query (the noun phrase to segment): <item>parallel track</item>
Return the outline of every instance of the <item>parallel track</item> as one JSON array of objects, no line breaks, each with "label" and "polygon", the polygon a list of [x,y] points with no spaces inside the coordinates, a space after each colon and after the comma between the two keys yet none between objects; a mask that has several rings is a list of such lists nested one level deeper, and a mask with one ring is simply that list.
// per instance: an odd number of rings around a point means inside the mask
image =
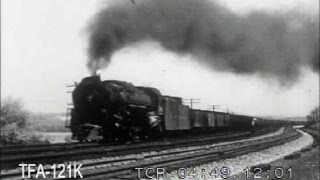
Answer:
[{"label": "parallel track", "polygon": [[12,156],[21,155],[26,154],[24,155],[31,154],[45,152],[62,151],[66,150],[79,149],[86,148],[99,147],[103,146],[102,144],[98,143],[60,143],[58,144],[36,145],[32,146],[18,146],[14,147],[14,146],[5,147],[2,149],[1,150],[1,155],[4,156]]},{"label": "parallel track", "polygon": [[[65,143],[47,144],[42,144],[22,145],[13,145],[1,146],[0,148],[0,152],[2,156],[9,156],[14,155],[12,156],[32,154],[36,153],[51,152],[55,151],[60,152],[65,150],[80,149],[97,147],[102,146],[113,146],[122,145],[128,143],[128,142],[121,142],[105,143],[100,143],[90,142],[86,143],[80,142],[73,142],[69,143]],[[226,133],[222,133],[210,134],[208,135],[215,136],[221,136],[230,134],[232,132],[228,132]],[[132,142],[129,142],[129,143],[135,144],[149,142],[147,141],[136,141]],[[156,140],[152,140],[153,142]]]},{"label": "parallel track", "polygon": [[[106,166],[117,163],[125,164],[126,162],[130,165],[123,165],[119,167],[115,167],[99,168],[95,170],[84,170],[83,173],[84,177],[96,179],[97,178],[105,178],[117,176],[130,173],[134,167],[148,167],[152,166],[165,167],[170,167],[178,163],[197,162],[202,162],[203,160],[207,160],[217,158],[222,158],[233,154],[235,155],[241,153],[243,151],[249,152],[247,151],[257,150],[257,148],[264,148],[280,144],[294,138],[299,137],[296,131],[295,136],[292,132],[287,134],[286,136],[282,135],[275,137],[267,138],[263,140],[253,140],[245,142],[232,143],[232,142],[222,145],[218,146],[214,146],[203,143],[210,140],[203,140],[197,144],[188,149],[187,147],[190,147],[190,144],[186,145],[186,141],[178,147],[174,146],[173,143],[168,143],[167,146],[171,149],[170,153],[165,150],[158,149],[157,153],[153,154],[123,158],[109,160],[105,160],[87,163],[83,164],[83,167],[87,169],[93,168],[94,169],[99,166]],[[15,173],[1,175],[1,179],[21,175],[21,171],[20,173]],[[151,149],[140,147],[145,152],[152,151]],[[132,153],[140,153],[137,151],[135,152],[128,152],[125,154]],[[159,159],[155,161],[153,159]]]},{"label": "parallel track", "polygon": [[[124,142],[102,143],[88,142],[84,143],[76,142],[73,142],[69,143],[65,143],[47,144],[43,144],[21,145],[14,145],[0,146],[0,152],[2,156],[6,156],[7,157],[12,155],[16,156],[26,154],[24,155],[30,154],[47,152],[51,152],[55,151],[60,152],[65,150],[80,149],[97,147],[102,146],[113,146],[122,145],[129,142]],[[222,136],[236,133],[234,132],[225,132],[221,133],[216,133],[206,134],[202,135],[202,137],[211,136]],[[158,140],[148,140],[146,141],[140,141],[130,142],[128,143],[136,144],[148,142],[153,142]],[[264,132],[273,130],[276,128],[263,128],[265,129],[260,129],[259,132]]]},{"label": "parallel track", "polygon": [[58,148],[54,149],[53,147],[50,151],[43,151],[29,154],[18,154],[2,156],[1,161],[1,169],[6,168],[17,167],[19,163],[23,162],[26,163],[40,163],[44,164],[46,163],[63,162],[67,160],[75,160],[79,159],[100,157],[105,155],[112,156],[123,155],[138,152],[144,150],[160,149],[164,149],[169,148],[174,146],[178,146],[182,144],[189,143],[190,145],[200,143],[206,143],[222,141],[228,140],[232,140],[236,138],[242,138],[250,135],[250,132],[241,132],[239,133],[230,133],[224,134],[222,133],[213,137],[212,136],[192,138],[193,139],[174,139],[169,141],[165,140],[146,142],[137,143],[126,145],[127,144],[107,145],[102,145],[86,146],[86,148],[70,148],[63,148],[65,149]]},{"label": "parallel track", "polygon": [[[262,140],[251,140],[244,142],[227,143],[226,145],[214,146],[204,146],[190,150],[179,150],[167,153],[160,153],[153,155],[149,155],[145,156],[140,160],[142,158],[136,159],[133,163],[132,160],[126,165],[105,167],[101,166],[102,162],[98,162],[97,164],[91,163],[90,167],[93,167],[93,169],[84,170],[82,173],[85,178],[92,179],[99,179],[114,178],[118,179],[127,178],[136,178],[137,174],[133,170],[137,167],[143,168],[152,167],[165,167],[167,170],[172,171],[178,167],[183,167],[200,164],[216,160],[237,156],[251,152],[282,144],[286,142],[291,141],[298,138],[301,134],[297,132],[289,131],[283,134],[273,137],[266,138]],[[113,163],[105,161],[103,164]],[[100,166],[102,168],[97,168]]]}]

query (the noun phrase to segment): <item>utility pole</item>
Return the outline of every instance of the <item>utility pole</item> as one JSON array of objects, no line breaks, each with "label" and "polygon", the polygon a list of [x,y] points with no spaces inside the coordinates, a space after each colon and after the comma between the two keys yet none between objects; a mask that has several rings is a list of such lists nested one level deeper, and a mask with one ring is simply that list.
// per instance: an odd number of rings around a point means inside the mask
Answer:
[{"label": "utility pole", "polygon": [[209,105],[208,104],[207,109],[213,110],[211,111],[215,111],[216,108],[221,106],[219,105]]},{"label": "utility pole", "polygon": [[190,103],[190,108],[192,109],[193,108],[193,104],[200,103],[200,99],[197,99],[191,98],[189,99],[184,99],[184,103]]}]

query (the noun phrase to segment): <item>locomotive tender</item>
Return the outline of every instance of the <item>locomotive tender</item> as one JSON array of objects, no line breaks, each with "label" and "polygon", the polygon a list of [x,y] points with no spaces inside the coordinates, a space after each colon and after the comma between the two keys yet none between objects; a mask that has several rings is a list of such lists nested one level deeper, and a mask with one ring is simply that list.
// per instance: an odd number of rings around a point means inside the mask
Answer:
[{"label": "locomotive tender", "polygon": [[83,79],[74,89],[72,96],[74,107],[71,112],[71,117],[70,128],[72,132],[72,138],[80,141],[89,140],[97,140],[101,137],[106,141],[141,139],[153,137],[158,137],[169,132],[187,132],[197,130],[228,129],[251,129],[254,117],[211,111],[207,111],[191,109],[187,106],[182,104],[182,99],[179,97],[163,96],[158,89],[147,87],[139,87],[127,82],[112,80],[101,81],[100,76],[90,76]]}]

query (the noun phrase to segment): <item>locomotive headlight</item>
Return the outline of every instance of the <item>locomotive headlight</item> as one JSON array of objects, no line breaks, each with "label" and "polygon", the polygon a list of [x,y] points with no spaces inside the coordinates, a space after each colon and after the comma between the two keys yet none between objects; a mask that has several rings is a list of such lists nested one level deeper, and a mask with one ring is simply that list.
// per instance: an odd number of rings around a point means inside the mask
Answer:
[{"label": "locomotive headlight", "polygon": [[149,116],[149,122],[152,124],[157,122],[158,121],[158,117],[156,116]]},{"label": "locomotive headlight", "polygon": [[116,122],[115,125],[116,127],[120,127],[120,124]]},{"label": "locomotive headlight", "polygon": [[154,115],[150,115],[148,116],[149,120],[149,124],[154,127],[155,126],[157,126],[160,122],[160,120],[158,116]]},{"label": "locomotive headlight", "polygon": [[94,97],[93,96],[92,94],[91,94],[87,96],[87,100],[90,102],[92,102]]}]

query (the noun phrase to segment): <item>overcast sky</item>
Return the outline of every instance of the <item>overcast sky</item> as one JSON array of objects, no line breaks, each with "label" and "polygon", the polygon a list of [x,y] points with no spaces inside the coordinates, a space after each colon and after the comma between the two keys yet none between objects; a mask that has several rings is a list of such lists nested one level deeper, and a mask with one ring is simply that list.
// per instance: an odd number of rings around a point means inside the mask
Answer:
[{"label": "overcast sky", "polygon": [[[89,75],[86,66],[87,55],[86,50],[87,45],[85,28],[92,17],[101,7],[108,5],[108,1],[93,0],[1,0],[1,98],[9,96],[21,98],[29,110],[39,112],[64,112],[70,99],[70,94],[66,93],[66,85],[79,80],[85,76]],[[163,94],[179,96],[185,98],[201,98],[201,103],[196,106],[205,109],[208,104],[221,105],[221,110],[228,108],[239,113],[256,115],[305,116],[315,106],[319,104],[319,76],[308,69],[303,69],[303,74],[297,83],[288,88],[281,87],[271,79],[267,80],[254,76],[241,76],[229,73],[217,72],[210,71],[193,61],[191,55],[181,56],[165,50],[156,42],[144,41],[118,51],[114,55],[108,68],[100,71],[102,79],[117,79],[132,82],[138,85],[152,86],[160,89]],[[218,0],[223,4],[237,13],[247,13],[253,10],[266,11],[289,11],[298,7],[299,11],[309,14],[319,13],[319,1],[315,0],[267,0],[263,1],[253,0]]]}]

